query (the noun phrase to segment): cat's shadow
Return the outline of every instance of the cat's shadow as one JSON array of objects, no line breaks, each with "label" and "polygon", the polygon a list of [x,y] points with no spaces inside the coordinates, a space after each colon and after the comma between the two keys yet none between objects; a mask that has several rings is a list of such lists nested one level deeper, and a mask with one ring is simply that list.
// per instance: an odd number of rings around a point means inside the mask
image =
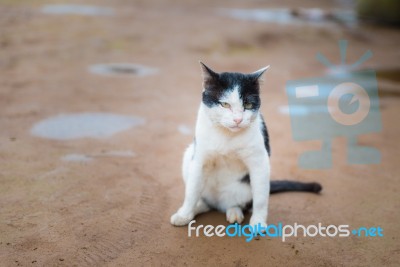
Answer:
[{"label": "cat's shadow", "polygon": [[[195,220],[197,225],[203,224],[201,225],[227,225],[231,224],[226,220],[226,214],[218,211],[216,210],[212,210],[207,212],[197,215],[194,219]],[[250,219],[251,213],[247,211],[244,212],[244,217],[245,217],[242,223],[243,224],[248,224]]]}]

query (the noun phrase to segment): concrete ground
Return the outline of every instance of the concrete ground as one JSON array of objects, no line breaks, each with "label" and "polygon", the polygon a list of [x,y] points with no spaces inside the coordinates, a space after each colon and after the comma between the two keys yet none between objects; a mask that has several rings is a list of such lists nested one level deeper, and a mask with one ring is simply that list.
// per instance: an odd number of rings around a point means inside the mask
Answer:
[{"label": "concrete ground", "polygon": [[[369,48],[374,54],[364,67],[400,69],[399,29],[369,25],[354,27],[333,23],[321,26],[295,23],[281,24],[239,20],[218,14],[219,8],[256,8],[299,7],[346,8],[341,1],[233,1],[175,1],[81,0],[73,3],[113,8],[96,16],[65,14],[56,15],[41,12],[43,6],[67,1],[28,0],[24,1],[0,0],[0,266],[315,266],[400,266],[399,141],[400,92],[396,74],[390,76],[391,82],[378,76],[383,131],[360,137],[361,144],[375,147],[381,151],[383,161],[375,165],[349,165],[346,161],[346,139],[338,138],[333,141],[333,168],[326,170],[302,170],[296,163],[301,152],[319,147],[319,141],[295,142],[292,135],[289,116],[280,111],[288,104],[284,86],[288,80],[325,75],[326,68],[314,58],[319,51],[335,63],[339,62],[338,39],[348,39],[348,62],[354,62]],[[384,237],[292,237],[283,242],[277,238],[265,238],[247,243],[243,238],[187,237],[187,227],[172,227],[168,220],[183,201],[184,190],[180,172],[181,159],[184,149],[191,141],[201,90],[200,59],[218,71],[250,72],[268,64],[272,65],[262,87],[262,110],[270,130],[272,150],[272,178],[319,182],[325,187],[321,195],[294,193],[275,195],[270,198],[268,223],[338,225],[347,223],[351,228],[380,226],[383,230]],[[142,123],[106,136],[65,139],[50,139],[31,134],[34,126],[44,120],[62,114],[75,115],[86,112],[130,116],[142,119]],[[88,68],[95,63],[137,63],[159,71],[150,75],[123,75],[107,76],[91,73]],[[196,217],[197,224],[227,225],[223,213],[210,212]],[[78,132],[87,126],[85,121],[73,129],[66,124],[64,129]],[[100,116],[100,128],[109,122],[111,128],[116,125]]]}]

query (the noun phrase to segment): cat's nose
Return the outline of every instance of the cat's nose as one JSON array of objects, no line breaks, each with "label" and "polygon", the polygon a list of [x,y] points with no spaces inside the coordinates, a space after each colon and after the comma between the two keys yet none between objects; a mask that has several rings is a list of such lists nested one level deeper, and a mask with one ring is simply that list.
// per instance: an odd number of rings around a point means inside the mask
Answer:
[{"label": "cat's nose", "polygon": [[236,124],[240,124],[243,120],[243,118],[235,118],[233,119]]}]

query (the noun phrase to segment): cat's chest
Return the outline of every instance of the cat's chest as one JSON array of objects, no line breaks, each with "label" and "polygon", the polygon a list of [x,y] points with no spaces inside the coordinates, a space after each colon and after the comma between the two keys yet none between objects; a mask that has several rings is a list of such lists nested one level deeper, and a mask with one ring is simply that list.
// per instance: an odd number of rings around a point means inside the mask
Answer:
[{"label": "cat's chest", "polygon": [[239,174],[247,172],[247,169],[242,159],[233,153],[229,154],[216,154],[209,155],[209,156],[205,162],[204,167],[204,172],[210,175],[213,174],[218,176],[226,172]]},{"label": "cat's chest", "polygon": [[239,152],[245,150],[250,149],[250,142],[248,135],[244,134],[234,137],[227,136],[219,132],[208,131],[210,132],[206,135],[200,137],[202,138],[201,147],[205,153],[209,155],[209,157],[214,158],[225,160],[230,160],[230,161],[238,159]]}]

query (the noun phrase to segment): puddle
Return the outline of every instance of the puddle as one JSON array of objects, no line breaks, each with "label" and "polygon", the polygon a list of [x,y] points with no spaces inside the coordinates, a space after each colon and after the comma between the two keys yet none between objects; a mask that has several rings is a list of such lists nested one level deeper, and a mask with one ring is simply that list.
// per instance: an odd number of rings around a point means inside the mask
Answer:
[{"label": "puddle", "polygon": [[181,134],[186,135],[191,135],[193,134],[193,130],[188,126],[183,124],[181,124],[178,126],[178,130]]},{"label": "puddle", "polygon": [[51,139],[62,140],[66,140],[89,137],[92,138],[105,138],[122,131],[126,130],[144,123],[144,119],[130,116],[119,115],[110,113],[80,113],[76,114],[63,114],[49,118],[39,122],[32,127],[31,132],[34,136]]},{"label": "puddle", "polygon": [[109,64],[96,64],[89,67],[89,71],[94,74],[105,75],[126,75],[143,76],[152,75],[158,72],[158,70],[157,69],[144,66],[136,64],[126,63],[111,63]]},{"label": "puddle", "polygon": [[217,12],[222,15],[241,20],[248,21],[254,21],[268,23],[273,23],[285,25],[302,25],[325,26],[335,24],[342,24],[348,26],[357,26],[357,21],[356,14],[351,10],[335,10],[330,12],[315,8],[311,9],[301,8],[297,8],[293,9],[219,9]]},{"label": "puddle", "polygon": [[85,155],[79,154],[69,154],[64,156],[60,159],[63,161],[70,162],[89,162],[93,160],[91,157]]},{"label": "puddle", "polygon": [[94,157],[134,157],[137,155],[132,151],[105,151],[107,152],[98,153],[100,154],[94,154],[90,156]]},{"label": "puddle", "polygon": [[49,4],[51,5],[46,5],[42,7],[41,12],[47,14],[61,15],[68,14],[80,15],[91,16],[98,16],[96,15],[105,16],[109,16],[114,14],[114,9],[110,8],[93,6],[83,5],[72,5],[74,4],[69,5],[55,4],[53,5]]},{"label": "puddle", "polygon": [[90,162],[94,160],[95,158],[106,157],[122,157],[124,158],[133,157],[137,155],[132,151],[105,151],[97,154],[91,154],[87,155],[83,154],[68,154],[62,157],[61,160],[67,162]]}]

